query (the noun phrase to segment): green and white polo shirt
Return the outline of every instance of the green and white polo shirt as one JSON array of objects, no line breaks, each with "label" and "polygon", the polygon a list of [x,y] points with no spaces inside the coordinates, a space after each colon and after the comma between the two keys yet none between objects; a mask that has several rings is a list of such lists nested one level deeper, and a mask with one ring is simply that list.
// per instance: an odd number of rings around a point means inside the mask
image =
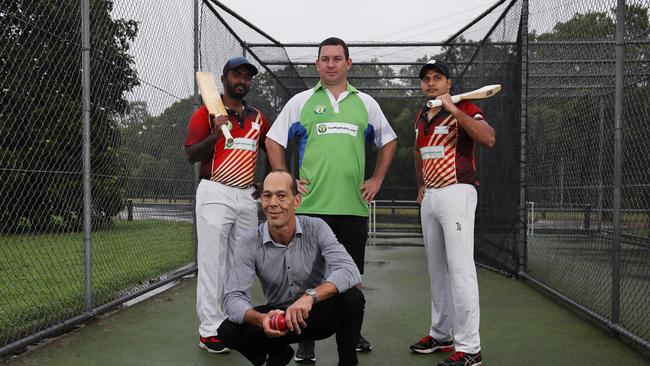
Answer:
[{"label": "green and white polo shirt", "polygon": [[367,204],[361,196],[360,187],[364,180],[365,164],[365,142],[371,142],[380,148],[397,137],[376,101],[371,97],[348,84],[347,88],[336,100],[332,93],[319,82],[315,87],[298,94],[289,100],[271,127],[266,137],[275,141],[286,148],[288,139],[298,138],[299,142],[299,154],[300,178],[308,180],[308,192],[304,197],[297,213],[368,216]]}]

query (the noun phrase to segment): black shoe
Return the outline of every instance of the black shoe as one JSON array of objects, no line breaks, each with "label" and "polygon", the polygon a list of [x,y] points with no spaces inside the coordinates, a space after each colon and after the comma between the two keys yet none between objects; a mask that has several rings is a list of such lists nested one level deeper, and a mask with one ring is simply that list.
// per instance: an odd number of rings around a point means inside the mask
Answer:
[{"label": "black shoe", "polygon": [[298,363],[313,363],[316,361],[315,354],[315,342],[312,340],[306,340],[308,341],[303,341],[299,343],[298,349],[295,355],[294,360]]},{"label": "black shoe", "polygon": [[279,354],[272,354],[274,355],[269,354],[266,362],[264,366],[284,366],[288,364],[291,360],[294,354],[293,348],[287,344],[284,350]]},{"label": "black shoe", "polygon": [[432,353],[436,351],[445,352],[450,352],[454,350],[453,341],[438,341],[429,335],[427,335],[414,344],[409,347],[412,351],[417,353],[426,354]]},{"label": "black shoe", "polygon": [[362,336],[360,336],[359,339],[358,343],[356,347],[356,351],[359,352],[370,352],[372,349],[372,347],[370,343]]},{"label": "black shoe", "polygon": [[204,349],[211,353],[226,353],[230,351],[221,341],[217,336],[211,336],[209,337],[200,337],[199,348]]},{"label": "black shoe", "polygon": [[438,363],[438,366],[478,366],[482,365],[481,353],[480,352],[473,354],[466,353],[462,352],[456,352],[448,357],[445,361]]}]

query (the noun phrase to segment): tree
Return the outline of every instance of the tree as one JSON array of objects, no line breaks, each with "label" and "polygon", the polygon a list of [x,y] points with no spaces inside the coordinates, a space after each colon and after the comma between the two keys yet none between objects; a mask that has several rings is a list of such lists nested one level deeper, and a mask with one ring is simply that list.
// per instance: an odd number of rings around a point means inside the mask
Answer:
[{"label": "tree", "polygon": [[[145,117],[141,119],[127,118],[133,122],[123,129],[124,143],[120,153],[127,162],[128,179],[124,185],[127,198],[142,198],[163,196],[167,197],[190,196],[194,193],[192,165],[187,161],[183,152],[183,144],[189,119],[194,110],[193,97],[177,101],[159,115],[154,117],[136,112],[136,115]],[[146,105],[142,102],[133,102],[132,105],[143,107],[146,111]]]},{"label": "tree", "polygon": [[[0,79],[3,85],[0,89],[0,106],[2,141],[0,156],[2,176],[0,180],[0,194],[3,198],[0,208],[0,232],[63,230],[79,229],[82,221],[82,124],[80,19],[78,3],[63,3],[44,0],[13,0],[0,3]],[[91,147],[94,224],[105,223],[122,208],[122,191],[117,178],[125,172],[125,163],[117,153],[121,138],[114,116],[126,113],[129,105],[123,95],[139,84],[133,65],[133,58],[128,53],[131,44],[137,33],[137,24],[133,21],[111,18],[112,0],[92,0],[91,5],[91,41],[92,47],[91,70],[91,110],[92,140]]]}]

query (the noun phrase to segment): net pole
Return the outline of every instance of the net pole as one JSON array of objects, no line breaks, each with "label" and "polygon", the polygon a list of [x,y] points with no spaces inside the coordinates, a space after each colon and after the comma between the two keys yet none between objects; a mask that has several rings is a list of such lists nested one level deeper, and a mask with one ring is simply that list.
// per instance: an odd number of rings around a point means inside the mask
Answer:
[{"label": "net pole", "polygon": [[93,306],[92,289],[92,247],[91,234],[92,227],[91,208],[91,181],[90,136],[90,39],[90,9],[89,0],[81,0],[81,31],[82,43],[81,47],[82,61],[82,103],[83,145],[82,149],[83,169],[83,232],[84,254],[84,309],[87,313],[91,312]]},{"label": "net pole", "polygon": [[625,0],[617,0],[616,19],[616,56],[615,105],[614,152],[614,178],[613,201],[613,231],[612,254],[612,277],[611,310],[611,320],[613,324],[618,324],[620,320],[620,278],[621,244],[621,196],[622,174],[622,152],[624,117],[623,93],[624,91],[624,48],[625,26]]},{"label": "net pole", "polygon": [[[194,28],[193,33],[194,55],[193,68],[195,76],[200,69],[200,35],[199,31],[200,27],[200,9],[199,0],[194,0],[194,14],[193,18]],[[196,198],[193,198],[194,203],[192,213],[192,224],[193,230],[192,237],[194,249],[194,263],[198,264],[198,245],[197,228],[196,205]],[[193,180],[194,193],[197,190],[200,179],[200,171],[199,173],[200,162],[193,163],[193,171],[194,181]],[[200,105],[199,99],[198,86],[196,82],[196,78],[194,75],[193,104],[195,111]]]},{"label": "net pole", "polygon": [[519,265],[518,272],[527,272],[527,244],[526,229],[524,223],[526,223],[526,152],[527,130],[527,99],[528,77],[528,0],[522,0],[521,22],[520,31],[521,47],[520,51],[521,55],[521,93],[520,112],[521,116],[520,127],[520,187],[519,210],[518,252],[519,260]]}]

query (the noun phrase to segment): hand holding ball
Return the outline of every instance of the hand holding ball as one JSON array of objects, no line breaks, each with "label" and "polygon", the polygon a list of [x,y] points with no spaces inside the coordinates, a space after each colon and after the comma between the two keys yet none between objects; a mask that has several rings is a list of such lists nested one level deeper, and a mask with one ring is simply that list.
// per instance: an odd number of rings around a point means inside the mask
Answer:
[{"label": "hand holding ball", "polygon": [[270,321],[270,325],[271,329],[283,332],[287,329],[284,315],[279,313],[278,313],[271,315]]}]

